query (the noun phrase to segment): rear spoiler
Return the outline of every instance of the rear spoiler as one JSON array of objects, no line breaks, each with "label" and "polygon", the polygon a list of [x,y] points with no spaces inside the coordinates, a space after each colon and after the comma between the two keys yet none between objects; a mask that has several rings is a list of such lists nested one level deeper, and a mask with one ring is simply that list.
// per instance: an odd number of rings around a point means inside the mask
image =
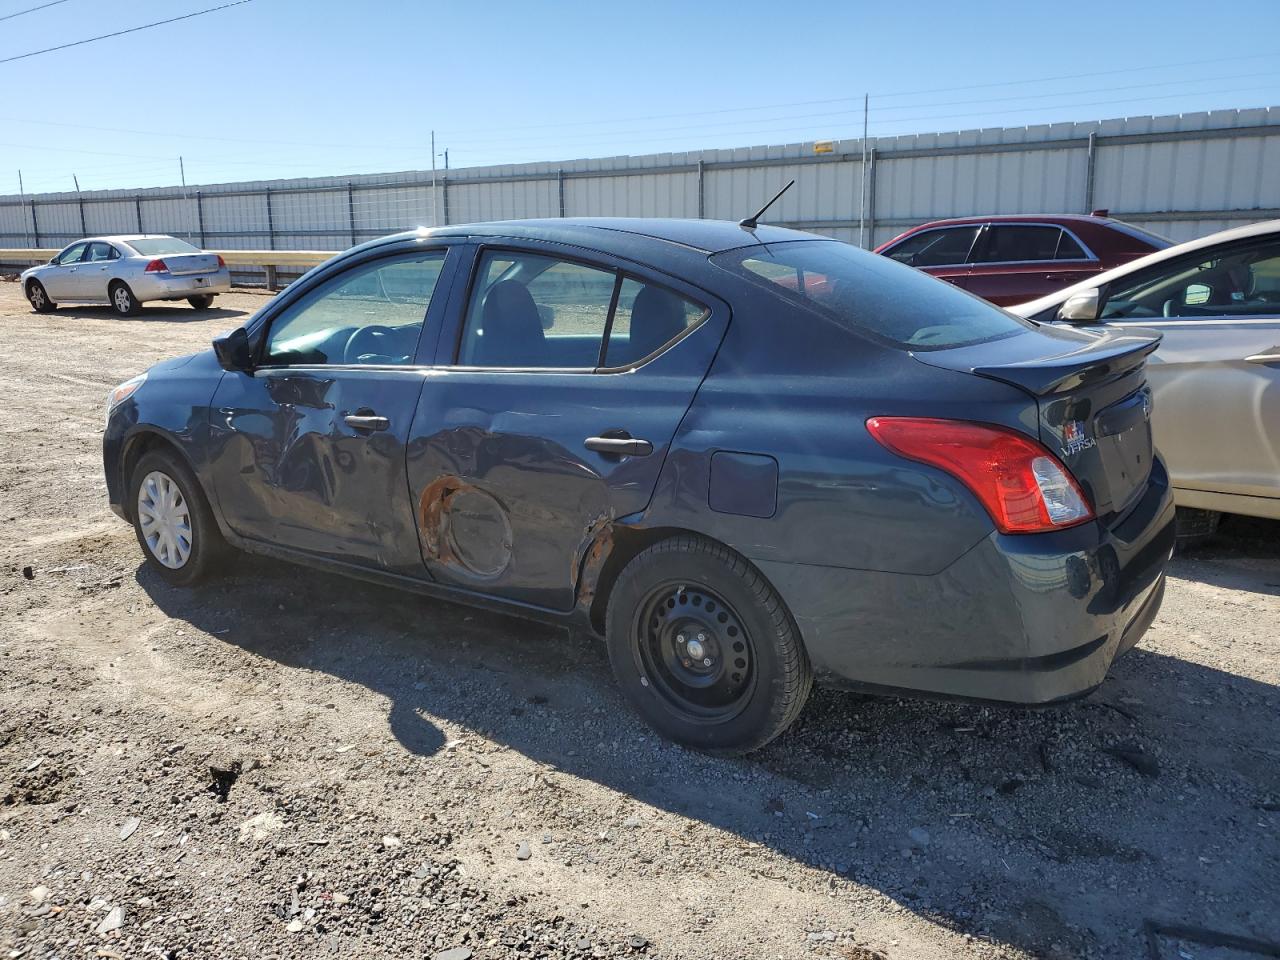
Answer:
[{"label": "rear spoiler", "polygon": [[1035,396],[1044,396],[1073,390],[1084,384],[1092,384],[1119,379],[1143,364],[1159,345],[1162,336],[1152,330],[1140,334],[1106,332],[1083,342],[1075,341],[1070,352],[1056,354],[1045,348],[1054,346],[1038,336],[1020,336],[959,349],[914,353],[916,359],[928,364],[973,374],[1013,385]]}]

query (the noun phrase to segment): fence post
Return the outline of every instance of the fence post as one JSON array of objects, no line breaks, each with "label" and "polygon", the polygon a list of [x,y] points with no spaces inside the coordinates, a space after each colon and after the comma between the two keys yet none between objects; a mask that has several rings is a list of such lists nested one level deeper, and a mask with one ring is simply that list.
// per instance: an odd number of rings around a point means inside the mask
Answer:
[{"label": "fence post", "polygon": [[705,218],[705,176],[704,161],[700,158],[697,162],[697,217],[701,219]]},{"label": "fence post", "polygon": [[442,202],[443,224],[447,226],[450,222],[449,199],[448,185],[449,183],[448,176],[446,175],[440,178],[440,186]]},{"label": "fence post", "polygon": [[198,232],[201,248],[204,248],[206,243],[205,237],[202,204],[202,195],[201,191],[196,191],[197,219]]},{"label": "fence post", "polygon": [[82,197],[78,197],[79,216],[81,227],[81,236],[87,235],[86,218],[85,219],[84,202]]},{"label": "fence post", "polygon": [[40,236],[36,210],[37,206],[34,197],[31,202],[31,216],[35,247],[38,249],[40,246]]},{"label": "fence post", "polygon": [[1094,207],[1096,157],[1096,132],[1090,132],[1088,139],[1086,162],[1085,201],[1083,212],[1091,213]]},{"label": "fence post", "polygon": [[351,246],[355,246],[357,242],[353,190],[353,185],[351,181],[347,181],[347,193],[350,237],[351,241]]},{"label": "fence post", "polygon": [[135,214],[137,222],[137,231],[140,235],[146,233],[143,229],[141,211],[141,200],[140,195],[135,195]]},{"label": "fence post", "polygon": [[558,203],[559,217],[565,217],[565,200],[564,177],[564,173],[563,169],[557,169]]},{"label": "fence post", "polygon": [[265,197],[268,231],[268,249],[275,250],[275,239],[272,206],[271,201],[272,192],[270,188],[265,188]]},{"label": "fence post", "polygon": [[866,249],[876,249],[874,234],[876,217],[876,183],[877,165],[876,148],[872,147],[869,152],[867,191],[866,237],[868,245]]}]

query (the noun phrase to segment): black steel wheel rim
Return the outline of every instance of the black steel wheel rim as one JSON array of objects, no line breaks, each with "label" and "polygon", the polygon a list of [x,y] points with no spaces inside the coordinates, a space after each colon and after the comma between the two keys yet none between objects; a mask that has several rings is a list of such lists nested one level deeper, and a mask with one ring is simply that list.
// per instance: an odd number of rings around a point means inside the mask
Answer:
[{"label": "black steel wheel rim", "polygon": [[703,585],[670,581],[651,590],[639,606],[634,629],[634,646],[644,682],[652,687],[669,710],[687,720],[698,722],[724,722],[744,710],[756,683],[756,652],[738,613],[721,595]]}]

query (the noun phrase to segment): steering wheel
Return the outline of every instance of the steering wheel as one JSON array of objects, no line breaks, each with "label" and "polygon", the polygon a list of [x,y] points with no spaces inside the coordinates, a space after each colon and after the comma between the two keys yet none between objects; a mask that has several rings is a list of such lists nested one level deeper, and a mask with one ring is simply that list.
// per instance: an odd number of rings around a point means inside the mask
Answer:
[{"label": "steering wheel", "polygon": [[344,350],[345,361],[350,363],[360,356],[367,354],[374,354],[384,356],[393,356],[386,348],[390,347],[395,331],[386,326],[374,325],[355,329],[347,340]]}]

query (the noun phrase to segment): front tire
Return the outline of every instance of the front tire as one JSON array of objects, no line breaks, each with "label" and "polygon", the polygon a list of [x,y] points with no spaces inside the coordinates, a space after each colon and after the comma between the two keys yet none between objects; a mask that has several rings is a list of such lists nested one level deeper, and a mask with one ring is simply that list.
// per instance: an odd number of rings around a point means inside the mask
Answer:
[{"label": "front tire", "polygon": [[698,536],[684,535],[661,541],[638,554],[622,571],[610,595],[606,618],[606,640],[613,672],[626,697],[645,720],[666,738],[689,747],[719,755],[741,755],[764,746],[791,726],[799,715],[812,686],[812,672],[797,629],[782,600],[756,568],[727,547]]},{"label": "front tire", "polygon": [[198,482],[186,464],[175,452],[155,451],[142,456],[133,470],[130,485],[135,533],[149,567],[163,579],[174,585],[189,586],[207,578],[215,571],[229,550]]},{"label": "front tire", "polygon": [[50,299],[48,293],[39,281],[32,279],[27,286],[26,293],[33,310],[38,313],[50,313],[57,309],[57,304]]},{"label": "front tire", "polygon": [[121,316],[137,316],[141,311],[141,305],[127,284],[122,281],[116,281],[110,285],[108,292],[111,305],[114,311]]},{"label": "front tire", "polygon": [[204,310],[208,309],[212,306],[214,299],[214,295],[208,294],[204,295],[197,295],[187,298],[189,304],[196,310]]}]

